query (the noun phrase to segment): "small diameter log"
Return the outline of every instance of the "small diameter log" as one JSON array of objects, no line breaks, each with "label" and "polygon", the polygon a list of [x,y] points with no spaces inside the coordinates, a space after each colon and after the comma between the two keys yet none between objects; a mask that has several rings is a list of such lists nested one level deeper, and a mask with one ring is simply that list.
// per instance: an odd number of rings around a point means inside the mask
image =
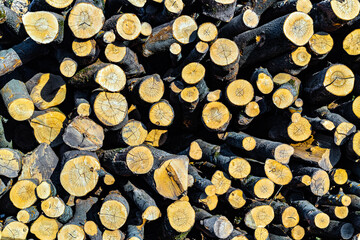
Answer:
[{"label": "small diameter log", "polygon": [[325,195],[321,197],[318,201],[318,204],[321,205],[327,205],[344,206],[348,207],[351,203],[351,198],[344,193],[342,192],[338,192],[340,193],[335,195],[331,194]]},{"label": "small diameter log", "polygon": [[103,30],[107,31],[110,30],[114,30],[116,33],[122,40],[129,41],[135,40],[140,35],[141,29],[141,23],[139,19],[135,14],[131,13],[124,13],[122,14],[114,15],[108,19],[106,21],[104,25]]},{"label": "small diameter log", "polygon": [[149,172],[152,168],[154,163],[154,157],[151,151],[148,146],[144,145],[139,145],[141,146],[130,147],[123,149],[104,150],[99,152],[99,159],[101,159],[102,165],[111,173],[117,176],[130,176],[134,174],[145,174]]},{"label": "small diameter log", "polygon": [[225,197],[227,201],[231,206],[232,208],[237,209],[242,208],[246,203],[246,199],[247,199],[245,195],[241,189],[230,187],[228,191],[226,193]]},{"label": "small diameter log", "polygon": [[291,201],[292,206],[294,206],[297,210],[301,218],[302,218],[306,220],[310,226],[317,228],[323,229],[329,226],[330,220],[329,216],[318,209],[308,201],[306,200],[294,200],[296,201]]},{"label": "small diameter log", "polygon": [[184,112],[184,115],[189,113],[193,113],[195,110],[200,100],[200,95],[199,91],[196,87],[192,86],[194,87],[187,87],[182,90],[179,96],[179,101]]},{"label": "small diameter log", "polygon": [[97,6],[93,2],[81,1],[77,1],[69,13],[68,18],[68,24],[72,32],[76,38],[85,39],[90,38],[94,36],[100,31],[104,24],[105,20],[104,14],[102,9]]},{"label": "small diameter log", "polygon": [[258,14],[251,9],[246,9],[245,11],[232,19],[219,30],[219,36],[222,37],[227,38],[231,38],[236,36],[246,31],[257,27],[259,23],[260,18]]},{"label": "small diameter log", "polygon": [[206,99],[207,102],[211,102],[218,101],[221,99],[222,95],[222,91],[220,89],[216,89],[218,90],[211,91],[207,94]]},{"label": "small diameter log", "polygon": [[18,121],[23,121],[29,119],[33,115],[34,111],[34,105],[30,96],[27,91],[26,87],[24,83],[18,80],[13,79],[4,85],[4,86],[0,91],[0,93],[9,113],[12,118]]},{"label": "small diameter log", "polygon": [[175,42],[176,43],[171,44],[170,48],[169,49],[170,57],[172,66],[175,67],[180,61],[182,57],[181,50],[182,50],[181,45]]},{"label": "small diameter log", "polygon": [[97,156],[93,153],[85,151],[79,151],[75,150],[73,151],[69,151],[64,154],[62,161],[64,165],[60,174],[60,181],[62,186],[67,192],[73,196],[84,196],[88,193],[94,189],[97,184],[99,176],[98,175],[97,170],[100,170],[100,164]]},{"label": "small diameter log", "polygon": [[72,224],[65,224],[65,225],[61,227],[57,235],[58,240],[59,239],[70,240],[82,240],[86,239],[86,236],[82,226],[80,226]]},{"label": "small diameter log", "polygon": [[126,99],[122,94],[118,93],[114,93],[102,91],[95,94],[93,105],[94,112],[96,116],[102,124],[115,130],[119,129],[125,125],[128,119],[127,115],[128,105]]},{"label": "small diameter log", "polygon": [[107,45],[112,43],[115,42],[116,38],[116,35],[113,30],[105,31],[101,30],[96,34],[94,38],[99,45],[103,47],[106,47]]},{"label": "small diameter log", "polygon": [[286,72],[293,75],[297,75],[302,71],[307,68],[311,58],[311,54],[308,53],[305,47],[299,47],[289,53],[279,56],[270,61],[267,62],[263,65],[273,74],[275,74],[281,72]]},{"label": "small diameter log", "polygon": [[53,43],[58,44],[62,42],[64,37],[64,24],[65,18],[61,15],[56,13],[44,11],[38,11],[36,12],[28,12],[22,16],[22,21],[26,31],[30,38],[31,38],[36,42],[40,44],[46,44]]},{"label": "small diameter log", "polygon": [[88,96],[86,92],[83,92],[78,90],[74,92],[74,103],[77,116],[78,115],[81,117],[89,117],[91,112],[91,106],[88,100],[87,99]]},{"label": "small diameter log", "polygon": [[167,100],[162,99],[151,106],[149,110],[149,118],[150,122],[156,126],[165,127],[166,127],[170,126],[173,122],[175,115],[175,114],[174,110],[170,104]]},{"label": "small diameter log", "polygon": [[187,235],[195,224],[195,211],[188,201],[178,200],[168,206],[167,211],[166,217],[165,217],[163,230],[164,234],[170,239],[177,239],[181,240],[186,238]]},{"label": "small diameter log", "polygon": [[272,99],[275,106],[281,109],[287,108],[288,107],[293,104],[298,97],[301,82],[298,78],[294,77],[293,76],[290,80],[280,86],[273,94]]},{"label": "small diameter log", "polygon": [[141,145],[145,140],[148,134],[148,132],[146,128],[142,122],[135,120],[129,120],[127,124],[122,128],[121,135],[122,140],[128,145],[130,146],[134,146]]},{"label": "small diameter log", "polygon": [[304,142],[291,145],[295,150],[293,156],[299,160],[307,163],[305,164],[311,164],[317,167],[319,167],[327,171],[329,171],[339,162],[341,155],[340,149],[333,143],[331,137],[327,138],[323,141],[318,137],[319,141],[317,141],[312,137]]},{"label": "small diameter log", "polygon": [[220,153],[221,148],[220,146],[211,144],[204,141],[200,139],[198,139],[190,143],[188,150],[188,155],[191,159],[196,160],[212,161],[216,154]]},{"label": "small diameter log", "polygon": [[203,109],[202,112],[202,121],[206,128],[211,131],[220,132],[225,131],[229,124],[231,119],[231,114],[228,109],[223,103],[215,101],[216,102],[211,102],[206,104]]},{"label": "small diameter log", "polygon": [[191,175],[194,179],[194,187],[198,189],[202,192],[204,192],[207,196],[211,196],[216,194],[216,186],[209,180],[205,178],[201,177],[197,169],[191,165],[189,165],[189,175]]},{"label": "small diameter log", "polygon": [[103,202],[99,213],[99,217],[102,224],[102,225],[108,229],[113,230],[119,229],[122,225],[123,226],[128,216],[130,210],[129,205],[125,198],[121,195],[119,191],[115,190],[117,191],[111,191],[105,198]]},{"label": "small diameter log", "polygon": [[333,122],[329,120],[325,119],[322,119],[318,117],[314,118],[309,117],[305,116],[304,116],[309,122],[310,123],[313,130],[318,131],[330,131],[330,132],[335,129],[335,126]]},{"label": "small diameter log", "polygon": [[117,92],[123,90],[126,84],[126,76],[124,71],[118,66],[114,64],[105,64],[107,65],[103,67],[96,72],[94,78],[95,82],[99,84],[102,88],[111,92]]},{"label": "small diameter log", "polygon": [[327,172],[318,168],[312,167],[303,167],[299,166],[297,167],[292,169],[295,176],[300,175],[308,175],[312,178],[311,179],[310,189],[313,194],[317,196],[322,196],[329,192],[330,184],[330,180]]},{"label": "small diameter log", "polygon": [[225,156],[218,153],[216,153],[214,157],[213,157],[206,160],[212,163],[213,163],[232,177],[232,178],[237,179],[241,179],[247,177],[250,173],[251,169],[251,165],[249,163],[246,159],[234,156]]},{"label": "small diameter log", "polygon": [[97,224],[93,221],[86,221],[84,225],[84,231],[89,238],[91,240],[101,240],[103,239],[101,230],[99,228]]},{"label": "small diameter log", "polygon": [[63,49],[56,49],[55,52],[55,57],[59,64],[60,64],[59,67],[60,72],[64,77],[71,78],[76,72],[78,68],[78,64],[76,60],[77,60],[75,55],[71,52],[67,51]]},{"label": "small diameter log", "polygon": [[136,53],[135,53],[129,48],[123,45],[122,43],[118,42],[112,42],[114,43],[107,44],[104,51],[105,56],[109,61],[110,62],[115,63],[120,65],[125,72],[126,76],[129,77],[136,77],[144,74],[145,70],[143,66],[139,63]]},{"label": "small diameter log", "polygon": [[39,74],[34,75],[31,79],[26,82],[26,87],[35,106],[40,110],[44,110],[54,106],[60,105],[65,99],[66,95],[66,84],[61,77],[50,73],[45,74],[41,73],[37,73]]},{"label": "small diameter log", "polygon": [[[42,143],[35,149],[31,152],[27,153],[22,159],[22,163],[23,169],[20,176],[19,175],[19,180],[26,179],[36,179],[39,183],[45,180],[50,179],[57,165],[59,160],[55,153],[49,145],[45,143]],[[41,166],[47,166],[45,168]]]},{"label": "small diameter log", "polygon": [[248,81],[241,79],[233,81],[227,85],[226,92],[226,97],[231,104],[235,106],[244,106],[248,104],[254,97],[254,90],[252,85]]},{"label": "small diameter log", "polygon": [[270,224],[273,220],[275,216],[274,210],[273,207],[262,202],[255,202],[247,206],[247,212],[245,213],[244,222],[246,226],[252,229],[255,229],[261,227],[265,227]]},{"label": "small diameter log", "polygon": [[356,210],[360,210],[360,197],[354,194],[347,194],[348,198],[349,196],[351,200],[350,206],[349,204],[349,208],[351,208]]},{"label": "small diameter log", "polygon": [[234,0],[215,0],[205,1],[203,0],[201,5],[202,7],[202,14],[210,17],[224,22],[228,22],[233,18],[235,10],[236,5],[236,1]]},{"label": "small diameter log", "polygon": [[317,115],[322,118],[324,118],[333,122],[336,127],[334,134],[334,143],[339,146],[343,145],[349,138],[352,134],[356,132],[356,126],[348,121],[340,115],[335,113],[330,112],[327,107],[322,107],[316,110],[315,109],[316,116]]},{"label": "small diameter log", "polygon": [[194,19],[187,15],[183,15],[168,23],[163,24],[153,29],[152,33],[143,45],[142,48],[142,53],[146,58],[156,53],[161,52],[168,51],[169,47],[175,42],[178,42],[182,44],[187,44],[195,40],[195,35],[193,34],[197,29],[198,27]]},{"label": "small diameter log", "polygon": [[99,86],[94,80],[94,76],[96,72],[110,64],[108,64],[104,63],[99,60],[94,63],[90,65],[87,66],[76,73],[73,77],[68,80],[68,84],[76,89],[82,90],[87,89],[93,89]]},{"label": "small diameter log", "polygon": [[149,75],[139,78],[135,78],[128,80],[127,84],[129,92],[131,93],[132,97],[135,102],[139,102],[140,104],[145,103],[154,103],[160,101],[164,94],[165,89],[163,80],[162,80],[158,74],[152,74],[154,75]]},{"label": "small diameter log", "polygon": [[269,239],[269,232],[266,228],[262,227],[257,227],[254,232],[254,234],[253,234],[255,239],[258,240],[265,240]]},{"label": "small diameter log", "polygon": [[329,34],[325,32],[317,32],[310,38],[308,47],[310,51],[315,58],[316,60],[320,60],[326,57],[328,53],[332,50],[334,43],[334,41],[330,34]]},{"label": "small diameter log", "polygon": [[215,193],[218,195],[222,195],[224,194],[230,189],[231,185],[231,181],[227,175],[223,172],[219,170],[218,170],[212,175],[211,179],[211,183],[215,186]]},{"label": "small diameter log", "polygon": [[[139,225],[133,225],[129,224],[127,228],[127,236],[126,240],[140,240],[144,239],[144,229],[145,221],[143,224]],[[109,231],[110,230],[105,230],[103,236],[103,240],[107,239],[110,240],[114,238],[122,240],[125,239],[125,235],[119,230]]]},{"label": "small diameter log", "polygon": [[90,197],[86,199],[77,199],[76,202],[75,212],[73,217],[68,223],[68,224],[72,224],[80,226],[83,226],[87,220],[87,215],[90,210],[91,208],[92,210],[93,205],[97,203],[98,199],[99,198],[94,197]]},{"label": "small diameter log", "polygon": [[205,98],[209,91],[209,89],[204,79],[205,75],[205,68],[201,63],[195,62],[193,62],[188,64],[182,69],[181,76],[185,83],[194,86],[198,89],[199,93],[199,100],[200,102]]},{"label": "small diameter log", "polygon": [[[240,67],[258,62],[269,60],[278,55],[290,51],[294,45],[298,46],[302,46],[306,44],[314,33],[313,28],[313,19],[305,13],[299,12],[293,12],[289,14],[278,18],[259,27],[240,34],[234,38],[234,40],[242,52],[242,57],[240,60]],[[302,30],[303,31],[298,31],[300,25]]]},{"label": "small diameter log", "polygon": [[102,147],[104,138],[104,131],[102,127],[87,117],[83,118],[78,116],[78,117],[74,118],[71,122],[66,128],[63,135],[63,139],[66,144],[71,147],[79,150],[94,151],[98,150]]},{"label": "small diameter log", "polygon": [[330,171],[329,176],[331,181],[338,185],[342,185],[346,183],[348,180],[348,174],[347,170],[340,168],[335,168]]},{"label": "small diameter log", "polygon": [[200,25],[197,32],[197,35],[200,40],[206,43],[207,42],[212,42],[216,39],[218,35],[218,31],[216,25],[210,22],[205,22]]},{"label": "small diameter log", "polygon": [[249,176],[241,180],[241,184],[244,190],[253,196],[253,197],[263,199],[267,199],[272,196],[274,192],[275,186],[273,182],[267,178],[265,177],[259,177],[251,175],[249,175]]},{"label": "small diameter log", "polygon": [[222,239],[227,238],[231,234],[233,230],[233,226],[229,220],[224,216],[220,215],[212,215],[204,210],[197,208],[193,208],[195,209],[195,213],[196,227],[202,231],[205,234],[210,237],[213,237]]},{"label": "small diameter log", "polygon": [[45,179],[47,180],[43,180],[36,188],[36,194],[38,198],[44,200],[50,197],[56,196],[57,192],[56,188],[50,179]]},{"label": "small diameter log", "polygon": [[159,218],[161,215],[160,209],[158,208],[154,199],[143,190],[138,188],[135,186],[129,181],[124,185],[123,184],[123,188],[125,195],[129,197],[141,212],[142,214],[142,219],[145,220],[149,221],[153,221]]},{"label": "small diameter log", "polygon": [[274,82],[273,84],[272,76],[266,68],[259,67],[261,68],[256,68],[254,72],[251,77],[250,82],[254,85],[255,85],[258,91],[263,94],[270,94],[272,91],[274,87]]},{"label": "small diameter log", "polygon": [[245,133],[241,132],[228,132],[221,136],[219,136],[219,137],[224,140],[226,144],[239,149],[247,151],[251,151],[255,149],[256,145],[256,143],[255,139],[251,136]]},{"label": "small diameter log", "polygon": [[49,51],[49,47],[46,45],[42,45],[38,44],[29,37],[22,42],[16,45],[9,49],[0,51],[0,76],[2,76],[29,62],[35,58],[42,55],[46,55]]},{"label": "small diameter log", "polygon": [[346,66],[342,64],[334,64],[313,75],[306,82],[304,90],[308,98],[311,99],[312,103],[316,105],[327,103],[339,97],[347,96],[353,90],[355,79],[353,72]]},{"label": "small diameter log", "polygon": [[17,220],[21,222],[26,224],[31,222],[35,220],[39,217],[39,212],[34,205],[30,207],[25,209],[20,210],[17,214]]},{"label": "small diameter log", "polygon": [[115,180],[114,176],[106,171],[102,168],[99,170],[97,170],[97,172],[99,175],[99,177],[103,178],[103,181],[105,185],[110,186],[114,184],[116,180]]},{"label": "small diameter log", "polygon": [[20,171],[22,167],[22,159],[23,155],[20,151],[8,148],[0,148],[0,175],[3,176],[10,178],[15,178],[18,176]]},{"label": "small diameter log", "polygon": [[36,193],[35,195],[35,190],[38,184],[38,181],[34,179],[30,179],[26,180],[20,180],[15,183],[10,190],[10,200],[14,206],[20,209],[25,209],[33,205],[37,200]]},{"label": "small diameter log", "polygon": [[[24,240],[28,239],[27,237],[29,230],[28,226],[21,222],[15,220],[11,217],[9,217],[5,219],[4,226],[0,235],[1,235],[2,239],[11,239]],[[54,240],[56,236],[55,234],[54,238]]]},{"label": "small diameter log", "polygon": [[358,44],[357,40],[359,37],[359,29],[356,29],[351,32],[344,38],[342,47],[348,55],[353,56],[352,59],[357,59],[354,61],[358,61],[357,57],[360,53],[358,49]]},{"label": "small diameter log", "polygon": [[337,221],[335,220],[331,220],[329,224],[330,225],[323,229],[314,228],[316,229],[310,228],[309,231],[311,235],[314,235],[324,237],[342,239],[349,239],[353,236],[355,229],[354,231],[354,226],[350,223]]},{"label": "small diameter log", "polygon": [[48,217],[53,218],[57,218],[58,221],[66,223],[67,222],[73,217],[73,212],[70,206],[66,205],[62,199],[58,197],[49,197],[48,199],[44,200],[41,204],[41,209],[44,214]]},{"label": "small diameter log", "polygon": [[238,64],[240,57],[239,49],[235,42],[225,38],[219,38],[211,45],[210,49],[211,69],[212,77],[215,81],[222,82],[229,82],[235,80],[238,73],[239,68]]},{"label": "small diameter log", "polygon": [[35,111],[31,117],[30,124],[34,131],[34,135],[36,139],[40,143],[44,143],[48,144],[53,147],[58,145],[62,143],[62,139],[61,136],[63,132],[63,126],[66,119],[65,115],[57,109],[53,108],[51,108],[41,111]]},{"label": "small diameter log", "polygon": [[286,203],[278,201],[270,201],[269,203],[272,208],[273,208],[275,215],[274,222],[279,223],[280,223],[286,228],[291,228],[296,226],[299,222],[300,218],[298,212],[295,207],[290,206]]},{"label": "small diameter log", "polygon": [[272,181],[276,184],[281,185],[286,185],[290,183],[293,177],[291,170],[288,166],[277,161],[272,159],[267,159],[265,162],[264,169],[266,176]]},{"label": "small diameter log", "polygon": [[75,39],[72,43],[72,51],[78,58],[79,56],[78,61],[80,65],[88,65],[95,62],[98,57],[100,53],[100,51],[99,47],[94,39],[86,40],[79,39]]},{"label": "small diameter log", "polygon": [[356,182],[357,181],[348,180],[346,184],[343,185],[344,191],[347,193],[354,194],[358,196],[360,196],[360,183]]}]

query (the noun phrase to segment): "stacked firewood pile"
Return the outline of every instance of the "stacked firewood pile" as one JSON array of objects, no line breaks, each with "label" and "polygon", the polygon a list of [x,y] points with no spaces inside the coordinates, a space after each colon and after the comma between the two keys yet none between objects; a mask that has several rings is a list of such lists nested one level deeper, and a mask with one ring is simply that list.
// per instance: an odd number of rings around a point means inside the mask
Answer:
[{"label": "stacked firewood pile", "polygon": [[68,240],[216,239],[241,240],[360,239],[360,130],[360,14],[359,0],[237,0],[3,0],[0,6],[0,94],[3,101],[0,106],[0,240],[51,239]]}]

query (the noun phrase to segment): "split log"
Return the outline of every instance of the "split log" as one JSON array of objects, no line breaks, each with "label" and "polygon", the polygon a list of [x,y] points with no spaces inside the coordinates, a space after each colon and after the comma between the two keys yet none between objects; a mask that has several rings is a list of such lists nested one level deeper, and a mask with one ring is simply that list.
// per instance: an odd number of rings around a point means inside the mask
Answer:
[{"label": "split log", "polygon": [[61,104],[65,100],[66,94],[66,84],[60,76],[54,75],[49,73],[45,74],[39,73],[34,76],[26,82],[26,87],[35,106],[40,110],[44,110]]},{"label": "split log", "polygon": [[69,146],[78,150],[95,151],[101,148],[103,144],[104,136],[104,132],[102,127],[94,122],[90,118],[75,117],[71,122],[65,129],[63,136],[63,141]]},{"label": "split log", "polygon": [[33,115],[34,111],[34,104],[30,96],[27,91],[26,87],[24,83],[18,80],[13,79],[4,85],[0,91],[0,93],[9,113],[11,117],[18,121],[23,121],[29,119]]},{"label": "split log", "polygon": [[8,148],[0,148],[0,175],[10,178],[15,178],[18,176],[20,171],[22,167],[22,159],[23,155],[20,151]]}]

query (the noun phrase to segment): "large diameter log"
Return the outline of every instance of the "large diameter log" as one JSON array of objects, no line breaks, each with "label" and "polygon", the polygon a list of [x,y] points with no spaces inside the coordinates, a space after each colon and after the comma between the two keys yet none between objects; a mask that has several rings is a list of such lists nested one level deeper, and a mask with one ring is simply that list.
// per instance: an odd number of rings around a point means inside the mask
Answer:
[{"label": "large diameter log", "polygon": [[195,211],[189,202],[181,200],[178,200],[168,206],[167,210],[167,214],[165,219],[164,230],[165,235],[166,235],[172,239],[185,239],[186,236],[190,231],[195,223]]},{"label": "large diameter log", "polygon": [[251,64],[260,61],[269,60],[277,55],[284,53],[292,49],[293,45],[302,46],[306,44],[314,33],[313,28],[313,20],[306,13],[298,12],[293,12],[293,13],[280,17],[262,26],[238,35],[234,39],[239,48],[243,53],[242,57],[240,60],[240,66],[247,64]]},{"label": "large diameter log", "polygon": [[60,76],[54,75],[49,73],[45,74],[40,73],[35,75],[25,83],[33,103],[40,110],[44,110],[51,107],[59,105],[65,100],[66,94],[66,84]]},{"label": "large diameter log", "polygon": [[210,53],[212,78],[217,81],[222,82],[228,82],[236,79],[239,68],[238,64],[240,57],[239,49],[235,43],[235,42],[225,38],[219,38],[210,46]]},{"label": "large diameter log", "polygon": [[60,174],[60,180],[61,184],[66,191],[70,194],[74,196],[84,196],[88,193],[94,189],[98,181],[99,176],[98,175],[97,170],[100,170],[100,165],[99,161],[97,157],[94,153],[83,151],[69,151],[64,154],[62,162],[64,163],[62,170]]},{"label": "large diameter log", "polygon": [[233,230],[233,226],[229,220],[224,216],[218,215],[212,215],[204,210],[199,208],[195,208],[194,207],[196,216],[195,217],[196,222],[196,226],[203,232],[210,237],[214,237],[219,238],[221,239],[226,238],[231,234]]},{"label": "large diameter log", "polygon": [[75,37],[82,39],[87,39],[92,37],[100,31],[103,26],[105,19],[104,14],[101,8],[97,7],[92,1],[77,1],[71,10],[68,16],[68,24],[71,30]]},{"label": "large diameter log", "polygon": [[27,239],[27,234],[28,236],[29,229],[27,225],[21,222],[17,221],[10,217],[8,217],[7,219],[6,217],[4,224],[4,228],[2,229],[2,233],[1,235],[2,239],[16,239],[23,240]]},{"label": "large diameter log", "polygon": [[119,227],[123,226],[128,216],[130,209],[128,203],[125,198],[121,195],[119,191],[111,191],[105,198],[100,210],[99,215],[101,223],[107,228],[111,230],[115,230],[121,228]]},{"label": "large diameter log", "polygon": [[101,148],[103,144],[104,136],[104,132],[102,127],[94,122],[88,118],[77,117],[71,121],[71,122],[66,128],[62,137],[65,143],[69,146],[78,150],[95,151]]},{"label": "large diameter log", "polygon": [[355,79],[353,72],[346,66],[342,64],[334,64],[315,74],[307,80],[305,86],[304,90],[308,97],[315,104],[322,104],[327,103],[339,97],[347,96],[353,90]]},{"label": "large diameter log", "polygon": [[65,20],[63,16],[56,13],[44,11],[40,11],[36,12],[29,12],[22,16],[22,21],[26,31],[30,38],[32,38],[36,43],[43,44],[54,43],[58,44],[62,42],[64,37],[64,22]]},{"label": "large diameter log", "polygon": [[33,115],[34,109],[34,105],[27,91],[26,87],[24,83],[18,80],[13,79],[6,84],[0,91],[0,93],[5,104],[11,117],[18,121],[23,121],[29,119]]},{"label": "large diameter log", "polygon": [[246,226],[252,229],[255,229],[259,227],[265,227],[270,224],[273,220],[275,216],[274,210],[272,206],[269,205],[262,202],[255,202],[249,205],[248,205],[247,209],[248,209],[245,215],[244,221]]},{"label": "large diameter log", "polygon": [[29,207],[33,205],[37,200],[35,190],[38,184],[38,181],[34,179],[29,179],[27,180],[21,180],[17,181],[11,189],[10,192],[10,199],[11,201],[14,206],[20,209],[24,209]]},{"label": "large diameter log", "polygon": [[23,158],[22,163],[23,168],[18,180],[27,179],[37,179],[40,183],[44,180],[50,179],[57,165],[59,160],[57,156],[51,147],[47,143],[42,143],[35,149],[31,152],[27,153]]},{"label": "large diameter log", "polygon": [[38,44],[29,37],[22,42],[16,45],[9,49],[0,51],[0,76],[2,76],[29,62],[35,58],[39,56],[47,54],[49,51],[49,47],[46,45],[42,45]]}]

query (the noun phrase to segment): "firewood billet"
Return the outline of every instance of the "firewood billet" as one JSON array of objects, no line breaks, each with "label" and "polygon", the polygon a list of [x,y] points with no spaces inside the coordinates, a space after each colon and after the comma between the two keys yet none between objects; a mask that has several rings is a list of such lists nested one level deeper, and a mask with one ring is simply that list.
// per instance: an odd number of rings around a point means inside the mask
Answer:
[{"label": "firewood billet", "polygon": [[16,178],[21,170],[22,166],[22,159],[23,155],[20,151],[8,148],[0,148],[0,167],[1,165],[0,171],[0,175],[3,176],[10,178]]},{"label": "firewood billet", "polygon": [[160,101],[163,96],[165,90],[164,83],[160,76],[157,74],[152,74],[154,75],[149,75],[142,77],[129,79],[127,82],[128,89],[132,94],[133,101],[140,103],[154,103]]},{"label": "firewood billet", "polygon": [[275,187],[274,183],[272,181],[265,177],[261,177],[250,175],[249,176],[241,180],[241,185],[243,189],[255,198],[266,199],[268,199],[274,193]]},{"label": "firewood billet", "polygon": [[258,202],[254,202],[248,205],[246,211],[244,221],[246,226],[252,229],[255,229],[261,227],[265,227],[270,224],[273,220],[275,216],[274,210],[272,206],[260,201]]},{"label": "firewood billet", "polygon": [[329,192],[330,185],[330,181],[328,173],[321,169],[313,167],[305,167],[299,166],[297,167],[292,169],[295,176],[300,175],[308,175],[312,178],[311,179],[310,189],[313,194],[317,196],[322,196]]},{"label": "firewood billet", "polygon": [[39,217],[40,213],[39,212],[35,206],[31,206],[31,207],[24,209],[20,210],[17,215],[16,217],[18,221],[19,221],[26,224],[31,222],[35,220]]}]

